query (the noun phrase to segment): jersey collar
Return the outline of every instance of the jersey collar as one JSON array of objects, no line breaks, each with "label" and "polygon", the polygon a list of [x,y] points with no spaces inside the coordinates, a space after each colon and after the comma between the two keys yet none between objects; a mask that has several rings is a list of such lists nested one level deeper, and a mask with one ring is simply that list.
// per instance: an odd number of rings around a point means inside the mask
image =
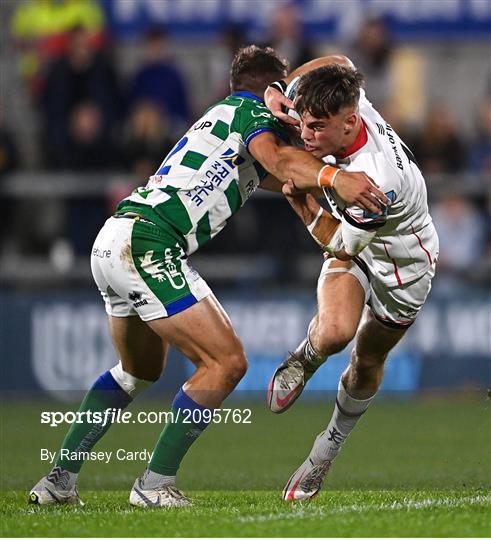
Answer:
[{"label": "jersey collar", "polygon": [[264,103],[264,100],[258,96],[250,92],[246,91],[239,91],[231,94],[231,96],[236,97],[236,96],[249,98],[259,102]]},{"label": "jersey collar", "polygon": [[345,152],[336,155],[335,157],[339,159],[343,159],[353,154],[363,147],[367,143],[368,139],[368,135],[366,126],[364,121],[362,118],[361,123],[360,130],[355,140],[352,145],[347,148]]}]

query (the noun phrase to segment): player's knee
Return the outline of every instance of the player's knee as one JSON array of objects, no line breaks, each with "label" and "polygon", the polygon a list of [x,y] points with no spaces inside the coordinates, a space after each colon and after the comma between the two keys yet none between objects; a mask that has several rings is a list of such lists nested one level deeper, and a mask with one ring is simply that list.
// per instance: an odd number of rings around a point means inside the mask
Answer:
[{"label": "player's knee", "polygon": [[223,367],[225,368],[225,375],[229,383],[231,383],[235,386],[243,377],[247,371],[248,365],[247,360],[243,351],[244,350],[238,350],[228,355],[227,360]]},{"label": "player's knee", "polygon": [[134,398],[159,378],[153,379],[146,377],[140,377],[125,370],[120,362],[110,370],[111,375],[119,386],[127,393]]},{"label": "player's knee", "polygon": [[321,323],[318,328],[317,337],[315,347],[318,353],[324,356],[335,354],[345,349],[354,336],[352,331],[341,324],[332,323],[323,327],[322,327]]}]

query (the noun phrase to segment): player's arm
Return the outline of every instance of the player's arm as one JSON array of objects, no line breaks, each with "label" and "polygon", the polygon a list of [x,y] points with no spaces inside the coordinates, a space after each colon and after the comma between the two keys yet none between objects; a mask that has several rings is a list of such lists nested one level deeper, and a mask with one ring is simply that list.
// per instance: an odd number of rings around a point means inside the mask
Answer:
[{"label": "player's arm", "polygon": [[279,119],[289,125],[299,126],[300,122],[295,118],[284,112],[284,106],[288,109],[294,109],[293,101],[286,97],[280,89],[286,90],[287,85],[297,77],[312,70],[326,65],[337,64],[347,67],[354,68],[354,65],[348,57],[341,55],[332,55],[324,57],[318,58],[308,62],[297,68],[284,79],[275,83],[267,88],[264,95],[264,101],[269,110]]},{"label": "player's arm", "polygon": [[320,205],[312,194],[308,193],[297,193],[292,183],[289,182],[283,185],[283,192],[293,209],[300,218],[315,241],[322,249],[326,251],[333,237],[336,233],[340,226],[340,221],[335,218]]},{"label": "player's arm", "polygon": [[283,183],[279,181],[276,177],[269,173],[260,183],[258,187],[267,191],[275,192],[278,193],[282,193]]},{"label": "player's arm", "polygon": [[381,202],[388,205],[389,201],[364,172],[347,172],[328,165],[302,149],[287,145],[272,131],[264,131],[251,139],[248,146],[249,153],[271,174],[283,183],[291,179],[298,190],[309,190],[317,187],[334,189],[339,196],[349,204],[355,204],[370,212],[377,214],[381,211]]},{"label": "player's arm", "polygon": [[[324,251],[337,258],[344,261],[351,260],[369,244],[375,235],[378,228],[384,225],[386,221],[386,216],[380,216],[354,221],[352,209],[350,214],[344,213],[342,222],[336,219],[324,209],[311,194],[297,193],[292,183],[288,181],[283,187],[283,192],[293,209],[301,219],[311,235]],[[347,220],[352,220],[356,225]],[[362,212],[360,208],[356,211]]]}]

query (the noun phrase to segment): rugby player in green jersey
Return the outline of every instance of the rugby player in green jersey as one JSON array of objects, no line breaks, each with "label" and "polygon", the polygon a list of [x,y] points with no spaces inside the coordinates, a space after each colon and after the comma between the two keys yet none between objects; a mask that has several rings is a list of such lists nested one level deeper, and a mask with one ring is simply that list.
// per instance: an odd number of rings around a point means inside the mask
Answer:
[{"label": "rugby player in green jersey", "polygon": [[[315,188],[319,185],[331,184],[341,198],[376,213],[386,197],[363,172],[347,173],[326,165],[306,151],[289,145],[285,128],[266,108],[261,97],[269,84],[286,76],[286,66],[272,50],[251,46],[238,51],[231,68],[231,95],[208,109],[177,143],[145,186],[137,189],[119,204],[115,215],[108,219],[95,240],[91,258],[93,276],[105,302],[111,336],[120,362],[100,377],[86,395],[78,411],[104,412],[108,409],[122,409],[162,374],[169,344],[179,350],[194,363],[196,370],[177,393],[172,405],[173,421],[166,424],[155,447],[147,469],[135,482],[130,494],[130,504],[146,507],[188,506],[191,502],[176,486],[176,473],[185,454],[213,418],[213,413],[246,373],[247,363],[243,348],[224,310],[206,283],[187,262],[187,257],[222,230],[231,216],[242,206],[258,186],[281,191],[282,184],[291,179],[299,189]],[[73,423],[64,440],[53,469],[30,492],[30,501],[37,504],[80,503],[75,481],[85,458],[112,423]]]}]

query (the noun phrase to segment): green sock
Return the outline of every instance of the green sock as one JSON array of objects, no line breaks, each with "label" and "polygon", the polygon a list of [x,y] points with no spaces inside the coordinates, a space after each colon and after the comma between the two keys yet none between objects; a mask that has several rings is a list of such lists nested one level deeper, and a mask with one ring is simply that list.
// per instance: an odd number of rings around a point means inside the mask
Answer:
[{"label": "green sock", "polygon": [[[89,452],[100,438],[105,434],[111,425],[110,414],[104,424],[104,415],[100,423],[87,422],[86,416],[81,423],[74,422],[66,435],[54,465],[73,473],[79,473],[84,461],[81,452]],[[85,396],[78,410],[79,412],[98,411],[102,413],[107,409],[123,409],[132,401],[132,397],[122,389],[108,370],[99,378]]]},{"label": "green sock", "polygon": [[[173,420],[165,426],[154,449],[153,454],[148,467],[149,470],[162,475],[171,476],[176,475],[182,460],[190,447],[201,434],[208,425],[213,413],[211,409],[201,406],[184,393],[181,387],[172,404]],[[191,418],[195,422],[190,422]]]}]

